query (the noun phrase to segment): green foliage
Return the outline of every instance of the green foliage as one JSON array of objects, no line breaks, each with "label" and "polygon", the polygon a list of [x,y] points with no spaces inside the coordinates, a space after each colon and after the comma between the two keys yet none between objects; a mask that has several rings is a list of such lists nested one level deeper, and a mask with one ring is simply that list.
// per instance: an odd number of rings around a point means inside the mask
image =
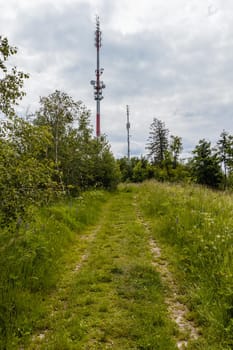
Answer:
[{"label": "green foliage", "polygon": [[120,180],[120,171],[117,163],[115,160],[113,155],[110,150],[110,146],[107,141],[105,137],[102,136],[100,139],[96,139],[93,143],[94,165],[92,171],[94,175],[94,180],[93,185],[97,187],[101,187],[105,188],[109,190],[115,190]]},{"label": "green foliage", "polygon": [[[5,225],[11,222],[23,219],[31,205],[40,205],[48,202],[66,192],[71,195],[76,196],[82,191],[91,188],[100,188],[115,189],[120,177],[119,170],[106,139],[102,137],[98,140],[92,137],[92,130],[90,126],[89,113],[80,102],[75,102],[67,94],[56,91],[48,97],[41,99],[42,108],[37,112],[33,125],[17,117],[1,123],[0,138],[0,200],[0,224]],[[77,127],[73,127],[75,120]]]},{"label": "green foliage", "polygon": [[216,153],[213,155],[211,148],[211,143],[202,138],[196,147],[193,152],[194,156],[191,162],[191,170],[195,181],[200,184],[206,185],[211,187],[218,188],[222,181],[222,173],[219,160]]},{"label": "green foliage", "polygon": [[15,116],[14,106],[25,94],[22,90],[24,80],[29,76],[19,71],[14,67],[9,71],[7,64],[7,60],[13,55],[17,53],[17,48],[10,46],[7,39],[0,36],[0,68],[3,77],[0,81],[0,111],[9,119],[2,120],[0,126],[0,225],[3,226],[12,222],[12,220],[21,220],[21,218],[32,204],[37,203],[39,204],[49,200],[56,186],[51,180],[51,176],[54,172],[53,164],[45,160],[44,157],[51,141],[49,133],[45,128],[39,128],[33,127],[19,118]]},{"label": "green foliage", "polygon": [[[202,329],[203,337],[199,342],[199,349],[230,349],[233,343],[232,312],[233,280],[233,267],[232,263],[233,253],[232,248],[233,244],[232,237],[233,228],[232,219],[229,215],[233,208],[233,200],[231,195],[213,192],[204,188],[153,183],[147,183],[140,188],[140,202],[144,212],[151,220],[154,228],[154,237],[160,241],[166,248],[168,256],[182,287],[185,299],[188,303],[193,317],[197,319]],[[194,347],[189,349],[197,349]]]},{"label": "green foliage", "polygon": [[[147,147],[148,153],[148,157],[154,166],[154,178],[160,181],[167,181],[176,182],[193,180],[194,182],[216,188],[221,188],[232,187],[231,183],[233,164],[233,136],[224,131],[221,134],[215,151],[211,149],[211,144],[204,139],[199,141],[193,152],[194,156],[193,157],[186,166],[179,162],[179,157],[182,150],[182,139],[177,136],[171,135],[170,142],[168,140],[169,131],[165,128],[165,124],[161,120],[154,118],[152,125],[151,123]],[[131,180],[141,182],[147,178],[140,168],[139,164],[135,170],[137,174],[134,175],[130,174]],[[224,171],[224,175],[222,171],[222,167]]]},{"label": "green foliage", "polygon": [[136,157],[131,157],[131,158],[129,161],[127,157],[122,157],[124,158],[117,159],[117,164],[118,164],[121,176],[121,181],[124,182],[132,182],[133,180],[133,170],[137,165],[139,161],[140,163],[140,159]]},{"label": "green foliage", "polygon": [[187,181],[188,173],[188,169],[184,165],[180,164],[179,159],[180,154],[183,148],[182,145],[182,141],[181,137],[171,135],[170,140],[168,139],[169,131],[165,126],[164,122],[156,118],[154,118],[153,122],[150,127],[149,139],[148,140],[147,148],[149,152],[147,157],[150,159],[153,166],[149,171],[150,176],[145,176],[143,180],[151,178],[154,178],[160,181],[169,181],[174,182]]},{"label": "green foliage", "polygon": [[0,224],[5,225],[13,220],[20,219],[32,204],[40,204],[48,202],[54,197],[57,189],[51,178],[54,173],[54,168],[53,163],[48,161],[44,156],[51,141],[50,135],[47,129],[43,128],[34,127],[21,119],[15,118],[14,120],[1,124],[0,149]]},{"label": "green foliage", "polygon": [[120,178],[122,182],[124,182],[131,181],[132,177],[132,168],[131,164],[132,158],[130,162],[129,161],[127,157],[122,157],[124,158],[117,159],[117,163],[119,168],[120,174]]},{"label": "green foliage", "polygon": [[24,79],[28,78],[29,76],[21,71],[17,71],[16,67],[11,68],[11,70],[8,69],[6,63],[9,58],[17,53],[17,48],[9,45],[7,38],[0,36],[0,68],[1,74],[4,77],[0,79],[0,111],[4,113],[7,116],[13,116],[15,113],[13,106],[17,104],[17,101],[21,99],[26,94],[22,90]]},{"label": "green foliage", "polygon": [[161,167],[163,162],[165,158],[165,154],[168,150],[168,135],[169,131],[165,126],[164,122],[156,118],[154,118],[152,124],[151,123],[150,129],[147,147],[148,151],[149,151],[148,156],[152,161],[152,163]]},{"label": "green foliage", "polygon": [[181,152],[183,148],[182,143],[182,138],[177,136],[171,135],[170,139],[171,139],[169,146],[170,150],[172,156],[173,168],[176,168],[178,164],[178,159]]},{"label": "green foliage", "polygon": [[142,182],[146,180],[150,179],[154,177],[154,168],[145,158],[141,158],[135,165],[133,168],[132,181],[135,182]]},{"label": "green foliage", "polygon": [[233,136],[228,133],[224,130],[223,130],[217,143],[217,153],[220,159],[222,166],[224,170],[224,188],[226,188],[228,184],[228,175],[232,174],[233,168]]},{"label": "green foliage", "polygon": [[90,123],[90,113],[80,101],[76,102],[68,95],[59,91],[56,91],[47,97],[41,98],[41,108],[36,114],[34,122],[36,125],[49,127],[52,133],[53,138],[52,145],[47,153],[47,157],[55,162],[56,166],[59,171],[60,177],[54,179],[61,183],[64,189],[68,190],[69,194],[76,195],[81,190],[92,188],[101,187],[111,189],[115,188],[119,180],[119,171],[113,156],[110,150],[110,147],[104,136],[99,139],[93,138]]},{"label": "green foliage", "polygon": [[133,157],[129,163],[127,158],[122,158],[117,160],[120,169],[122,182],[134,182],[139,183],[149,179],[155,179],[162,182],[164,181],[175,182],[189,182],[191,177],[189,168],[185,165],[181,163],[177,162],[175,166],[170,152],[166,152],[164,161],[162,162],[161,166],[153,165],[144,157],[139,158]]},{"label": "green foliage", "polygon": [[70,130],[74,122],[82,112],[83,108],[80,101],[76,103],[70,96],[63,92],[57,90],[51,94],[47,97],[40,98],[41,107],[35,114],[34,124],[41,126],[46,126],[50,128],[53,138],[53,143],[51,147],[48,155],[52,158],[56,165],[61,161],[63,148]]}]

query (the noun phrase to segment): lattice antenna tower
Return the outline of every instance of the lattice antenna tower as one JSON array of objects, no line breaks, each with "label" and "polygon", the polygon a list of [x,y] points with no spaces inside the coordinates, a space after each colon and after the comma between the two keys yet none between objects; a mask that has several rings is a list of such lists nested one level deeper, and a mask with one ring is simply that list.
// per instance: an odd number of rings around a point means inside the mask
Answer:
[{"label": "lattice antenna tower", "polygon": [[127,146],[128,144],[127,151],[127,156],[129,162],[130,160],[130,133],[129,135],[130,129],[129,114],[129,107],[128,105],[126,106],[127,118],[126,128],[127,130]]},{"label": "lattice antenna tower", "polygon": [[96,76],[96,80],[91,80],[91,85],[93,85],[94,91],[94,99],[96,102],[96,137],[99,138],[101,133],[100,128],[100,102],[103,98],[102,91],[105,87],[105,86],[104,82],[100,80],[100,78],[103,73],[104,69],[100,67],[100,57],[101,39],[102,33],[100,29],[100,23],[99,16],[96,16],[96,21],[95,42],[95,46],[97,50],[97,59],[96,72],[95,70]]}]

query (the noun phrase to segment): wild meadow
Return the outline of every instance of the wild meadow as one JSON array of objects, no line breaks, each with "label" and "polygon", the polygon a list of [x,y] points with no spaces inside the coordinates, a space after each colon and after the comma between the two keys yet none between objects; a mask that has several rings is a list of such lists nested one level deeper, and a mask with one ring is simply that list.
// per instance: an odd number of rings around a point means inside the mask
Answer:
[{"label": "wild meadow", "polygon": [[1,265],[0,284],[0,349],[68,349],[103,349],[126,350],[138,349],[151,350],[177,350],[177,341],[182,335],[170,316],[165,300],[167,291],[159,272],[153,262],[153,256],[149,242],[153,239],[161,249],[163,256],[179,290],[180,303],[188,306],[188,320],[192,320],[199,330],[199,338],[188,342],[187,350],[231,350],[233,343],[233,224],[232,220],[233,198],[231,194],[210,190],[200,186],[167,184],[152,181],[139,184],[122,184],[116,192],[89,191],[75,199],[67,199],[39,209],[31,209],[31,219],[20,222],[14,228],[2,231],[0,237],[1,248],[0,261]]},{"label": "wild meadow", "polygon": [[185,185],[175,185],[152,182],[146,182],[139,188],[140,198],[139,202],[144,213],[151,223],[154,237],[159,240],[167,256],[171,268],[182,287],[183,301],[188,305],[190,312],[189,318],[194,320],[201,327],[202,336],[191,349],[207,349],[211,350],[218,349],[232,349],[233,343],[233,218],[233,194],[224,193],[210,190],[204,187]]}]

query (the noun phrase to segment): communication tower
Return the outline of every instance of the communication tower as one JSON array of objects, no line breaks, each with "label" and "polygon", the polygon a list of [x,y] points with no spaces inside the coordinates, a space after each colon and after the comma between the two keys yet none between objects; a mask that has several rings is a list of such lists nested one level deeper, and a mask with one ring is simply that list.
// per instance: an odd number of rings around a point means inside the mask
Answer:
[{"label": "communication tower", "polygon": [[126,128],[127,130],[127,139],[128,149],[127,153],[128,161],[130,161],[130,136],[129,132],[130,128],[129,115],[129,107],[128,105],[126,106],[127,118]]},{"label": "communication tower", "polygon": [[91,80],[91,85],[93,85],[94,91],[94,99],[96,102],[96,137],[99,138],[100,136],[100,102],[103,98],[102,91],[105,87],[105,84],[100,79],[100,78],[103,73],[104,69],[102,67],[100,70],[100,55],[101,39],[102,33],[100,30],[100,23],[99,16],[96,16],[96,23],[95,40],[95,44],[97,51],[97,64],[95,74],[96,72],[96,80]]}]

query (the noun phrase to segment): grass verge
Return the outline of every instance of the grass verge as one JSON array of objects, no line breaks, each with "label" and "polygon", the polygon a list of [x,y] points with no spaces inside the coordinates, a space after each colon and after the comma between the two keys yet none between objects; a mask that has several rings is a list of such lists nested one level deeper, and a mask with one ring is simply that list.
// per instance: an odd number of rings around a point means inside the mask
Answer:
[{"label": "grass verge", "polygon": [[152,223],[153,227],[154,237],[160,241],[167,253],[168,258],[172,264],[175,273],[179,282],[183,287],[185,301],[191,310],[190,317],[196,320],[203,330],[203,336],[189,347],[189,349],[223,350],[232,349],[233,343],[233,228],[232,214],[233,210],[233,200],[232,195],[216,192],[200,187],[162,184],[154,182],[149,182],[142,185],[139,190],[140,205],[144,213]]}]

